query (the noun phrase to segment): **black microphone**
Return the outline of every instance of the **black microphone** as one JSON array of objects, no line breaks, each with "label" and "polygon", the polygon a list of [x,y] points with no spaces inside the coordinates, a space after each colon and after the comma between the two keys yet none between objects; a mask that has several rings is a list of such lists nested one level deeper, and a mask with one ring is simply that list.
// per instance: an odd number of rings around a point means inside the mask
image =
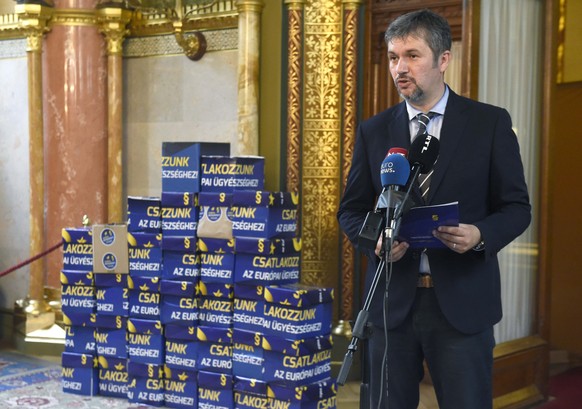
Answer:
[{"label": "black microphone", "polygon": [[410,147],[408,159],[411,165],[411,176],[408,182],[409,189],[413,185],[418,178],[419,174],[425,174],[431,171],[438,157],[440,148],[440,143],[437,138],[426,133],[425,133],[415,138]]}]

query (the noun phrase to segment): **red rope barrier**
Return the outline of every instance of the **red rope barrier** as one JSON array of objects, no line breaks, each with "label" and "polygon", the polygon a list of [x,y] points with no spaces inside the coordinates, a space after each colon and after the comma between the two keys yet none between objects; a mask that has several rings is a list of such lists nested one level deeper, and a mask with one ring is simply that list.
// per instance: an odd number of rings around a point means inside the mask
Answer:
[{"label": "red rope barrier", "polygon": [[52,252],[58,248],[62,246],[62,242],[61,241],[43,252],[36,255],[8,269],[3,271],[0,273],[0,277],[2,277],[33,262],[42,257]]}]

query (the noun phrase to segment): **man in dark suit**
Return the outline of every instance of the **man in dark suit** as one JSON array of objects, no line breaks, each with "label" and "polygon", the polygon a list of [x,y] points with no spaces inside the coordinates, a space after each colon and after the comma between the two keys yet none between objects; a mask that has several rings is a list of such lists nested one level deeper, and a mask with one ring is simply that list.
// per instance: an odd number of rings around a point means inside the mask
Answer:
[{"label": "man in dark suit", "polygon": [[[412,198],[416,204],[441,204],[459,201],[459,226],[440,227],[433,234],[444,244],[444,248],[412,249],[407,242],[394,241],[387,260],[392,266],[389,287],[385,292],[385,278],[381,279],[370,308],[372,333],[367,343],[371,408],[416,409],[419,402],[419,383],[423,377],[423,360],[427,363],[441,409],[483,409],[492,407],[493,326],[501,319],[500,275],[497,253],[523,232],[530,223],[531,210],[517,138],[512,129],[511,118],[506,110],[458,96],[444,83],[444,73],[450,61],[451,35],[447,20],[430,11],[423,10],[403,15],[390,24],[386,32],[390,72],[403,102],[359,124],[352,165],[338,213],[340,225],[355,246],[366,214],[374,208],[376,199],[381,192],[380,166],[389,149],[395,147],[408,148],[420,125],[417,115],[431,113],[426,132],[440,140],[440,149],[428,191],[423,198],[417,180],[412,190]],[[381,245],[379,241],[376,251],[361,249],[369,258],[366,279],[368,289],[378,264]]]}]

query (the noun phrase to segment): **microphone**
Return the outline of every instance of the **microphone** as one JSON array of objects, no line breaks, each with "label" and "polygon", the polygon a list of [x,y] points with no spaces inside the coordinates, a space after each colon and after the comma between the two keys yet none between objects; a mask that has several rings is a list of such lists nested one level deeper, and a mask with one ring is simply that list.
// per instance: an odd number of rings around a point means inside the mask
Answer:
[{"label": "microphone", "polygon": [[[381,182],[384,189],[398,190],[406,184],[410,174],[410,163],[402,153],[398,152],[399,153],[389,153],[383,161],[380,170]],[[394,148],[390,151],[397,150],[395,149],[407,151],[401,148]]]},{"label": "microphone", "polygon": [[408,183],[411,187],[421,173],[424,174],[430,172],[434,165],[439,155],[440,143],[437,138],[426,133],[425,133],[415,138],[411,145],[409,155],[409,161],[411,165],[411,172],[412,176]]},{"label": "microphone", "polygon": [[402,199],[403,193],[399,191],[401,187],[405,186],[410,174],[410,166],[408,161],[402,153],[389,153],[393,150],[397,150],[400,152],[407,150],[400,148],[392,148],[381,164],[380,173],[383,189],[377,201],[376,206],[374,211],[368,213],[358,235],[358,242],[359,246],[369,249],[375,249],[376,245],[384,224],[385,215],[380,209],[387,209],[390,219],[393,214],[395,207],[402,203]]},{"label": "microphone", "polygon": [[[395,192],[399,191],[405,186],[410,174],[410,165],[408,160],[400,153],[392,153],[387,156],[382,163],[380,173],[383,190],[378,199],[377,206],[378,209],[388,208],[389,209],[394,209],[395,205],[402,202],[402,195]],[[393,148],[397,150],[402,148]]]},{"label": "microphone", "polygon": [[414,204],[410,198],[410,194],[413,186],[421,173],[424,174],[431,171],[439,155],[440,143],[437,138],[426,133],[416,137],[411,145],[409,153],[409,161],[411,165],[411,174],[407,184],[407,188],[402,201],[403,205],[399,206],[395,213],[394,218],[397,222],[394,230],[397,234],[399,227],[399,223],[401,216],[409,210]]}]

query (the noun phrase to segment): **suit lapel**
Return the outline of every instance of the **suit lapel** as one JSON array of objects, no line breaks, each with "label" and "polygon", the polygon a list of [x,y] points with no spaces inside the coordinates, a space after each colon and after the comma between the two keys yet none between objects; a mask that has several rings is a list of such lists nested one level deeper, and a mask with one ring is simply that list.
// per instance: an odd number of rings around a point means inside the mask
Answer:
[{"label": "suit lapel", "polygon": [[392,119],[388,123],[387,135],[390,135],[390,140],[387,140],[389,144],[388,149],[395,147],[400,147],[406,149],[410,149],[410,134],[408,117],[405,103],[403,102],[398,105],[394,111]]},{"label": "suit lapel", "polygon": [[467,123],[468,117],[465,112],[465,104],[461,98],[450,90],[450,92],[444,116],[439,140],[440,144],[439,156],[434,168],[434,172],[431,178],[430,187],[428,194],[427,203],[431,203],[434,196],[440,185],[453,157],[457,146],[462,136]]}]

